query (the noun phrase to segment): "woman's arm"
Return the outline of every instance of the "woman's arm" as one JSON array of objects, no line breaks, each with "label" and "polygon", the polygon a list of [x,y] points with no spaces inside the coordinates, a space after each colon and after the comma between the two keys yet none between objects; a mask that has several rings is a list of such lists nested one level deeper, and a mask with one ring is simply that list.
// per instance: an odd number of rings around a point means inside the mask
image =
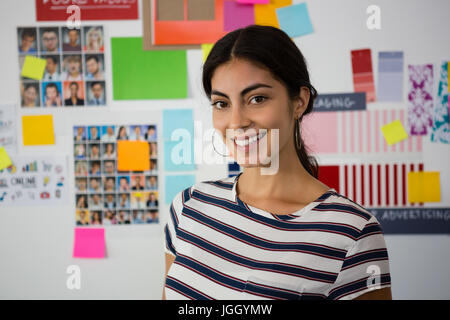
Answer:
[{"label": "woman's arm", "polygon": [[[165,253],[165,260],[166,268],[165,277],[166,280],[167,274],[171,266],[175,259],[175,256],[171,254]],[[165,289],[164,291],[165,285],[165,281],[164,282],[163,289],[162,300],[166,300],[165,293]]]},{"label": "woman's arm", "polygon": [[391,287],[386,287],[388,288],[384,288],[371,291],[361,295],[354,299],[355,300],[392,300]]}]

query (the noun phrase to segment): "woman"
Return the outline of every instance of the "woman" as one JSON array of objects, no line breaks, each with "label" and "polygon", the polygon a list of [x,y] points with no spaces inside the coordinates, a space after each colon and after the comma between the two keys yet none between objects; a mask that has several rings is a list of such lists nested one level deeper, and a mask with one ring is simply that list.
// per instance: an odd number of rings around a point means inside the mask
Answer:
[{"label": "woman", "polygon": [[104,52],[102,28],[98,27],[92,27],[87,31],[86,36],[86,44],[84,47],[84,51],[91,52]]},{"label": "woman", "polygon": [[35,107],[39,105],[39,103],[37,103],[39,97],[38,96],[38,91],[37,86],[39,85],[30,84],[26,84],[23,90],[22,99],[22,106],[25,107]]},{"label": "woman", "polygon": [[[163,292],[163,299],[302,299],[391,299],[390,278],[387,251],[381,228],[376,218],[363,208],[319,181],[317,161],[308,155],[300,134],[301,121],[312,109],[317,92],[310,82],[305,60],[295,43],[282,31],[273,27],[253,25],[227,34],[214,45],[203,67],[203,87],[212,104],[213,125],[221,134],[233,157],[244,167],[244,171],[237,176],[214,181],[201,182],[178,193],[172,203],[168,222],[165,228],[166,252],[166,280]],[[256,154],[256,145],[263,151]]]},{"label": "woman", "polygon": [[128,140],[128,138],[127,131],[125,126],[121,126],[118,131],[117,140]]}]

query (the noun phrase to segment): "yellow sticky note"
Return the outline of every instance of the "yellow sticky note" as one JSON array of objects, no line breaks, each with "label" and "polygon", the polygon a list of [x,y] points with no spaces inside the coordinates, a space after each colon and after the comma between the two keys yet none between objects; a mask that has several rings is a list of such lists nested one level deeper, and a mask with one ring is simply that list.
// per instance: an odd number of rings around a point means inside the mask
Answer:
[{"label": "yellow sticky note", "polygon": [[408,138],[408,135],[403,126],[400,120],[396,120],[392,122],[382,126],[381,129],[386,141],[388,144],[390,146],[403,140]]},{"label": "yellow sticky note", "polygon": [[31,116],[22,116],[22,122],[23,142],[24,146],[35,145],[47,145],[54,144],[54,136],[53,119],[52,115],[33,115]]},{"label": "yellow sticky note", "polygon": [[0,170],[2,170],[12,165],[12,162],[9,156],[4,147],[0,147]]},{"label": "yellow sticky note", "polygon": [[254,10],[255,24],[258,25],[272,26],[278,28],[279,28],[278,17],[277,19],[276,10],[277,8],[292,5],[292,0],[271,0],[269,4],[254,4]]},{"label": "yellow sticky note", "polygon": [[122,140],[117,142],[117,159],[118,171],[143,171],[150,170],[150,152],[149,143],[145,141],[130,141]]},{"label": "yellow sticky note", "polygon": [[441,202],[440,191],[440,178],[439,172],[431,171],[427,172],[423,171],[424,172],[408,172],[408,202]]},{"label": "yellow sticky note", "polygon": [[214,44],[203,44],[201,45],[203,57],[203,62],[205,62]]},{"label": "yellow sticky note", "polygon": [[22,69],[21,76],[37,80],[41,80],[43,77],[45,69],[46,63],[46,59],[43,59],[32,56],[26,55],[24,63]]}]

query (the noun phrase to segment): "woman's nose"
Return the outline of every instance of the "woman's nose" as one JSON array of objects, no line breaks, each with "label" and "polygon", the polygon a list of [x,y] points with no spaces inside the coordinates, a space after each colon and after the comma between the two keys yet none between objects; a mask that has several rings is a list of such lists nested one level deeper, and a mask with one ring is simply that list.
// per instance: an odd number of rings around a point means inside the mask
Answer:
[{"label": "woman's nose", "polygon": [[229,121],[228,128],[235,130],[236,129],[242,128],[248,126],[249,122],[250,122],[247,116],[240,103],[236,103],[231,106],[230,116]]}]

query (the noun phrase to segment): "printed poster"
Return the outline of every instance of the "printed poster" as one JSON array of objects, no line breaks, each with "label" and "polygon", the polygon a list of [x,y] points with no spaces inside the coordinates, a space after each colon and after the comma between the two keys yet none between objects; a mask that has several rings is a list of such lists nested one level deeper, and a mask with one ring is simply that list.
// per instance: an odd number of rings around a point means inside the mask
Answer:
[{"label": "printed poster", "polygon": [[[157,126],[153,124],[136,125],[101,125],[77,126],[73,127],[74,147],[74,153],[76,221],[77,226],[100,225],[148,224],[159,222],[158,160],[157,131]],[[149,170],[143,171],[118,171],[118,141],[148,141],[149,147],[148,159],[149,163]]]},{"label": "printed poster", "polygon": [[[106,98],[104,43],[105,39],[103,26],[84,26],[79,29],[69,29],[63,26],[17,27],[19,65],[20,75],[20,100],[22,108],[49,107],[88,107],[103,106],[107,105]],[[45,69],[43,75],[40,79],[26,77],[22,75],[24,63],[27,56],[43,59],[45,63]]]},{"label": "printed poster", "polygon": [[0,170],[0,207],[5,206],[38,205],[57,205],[66,204],[68,199],[66,156],[21,156],[13,154],[8,154],[14,164],[3,170]]}]

